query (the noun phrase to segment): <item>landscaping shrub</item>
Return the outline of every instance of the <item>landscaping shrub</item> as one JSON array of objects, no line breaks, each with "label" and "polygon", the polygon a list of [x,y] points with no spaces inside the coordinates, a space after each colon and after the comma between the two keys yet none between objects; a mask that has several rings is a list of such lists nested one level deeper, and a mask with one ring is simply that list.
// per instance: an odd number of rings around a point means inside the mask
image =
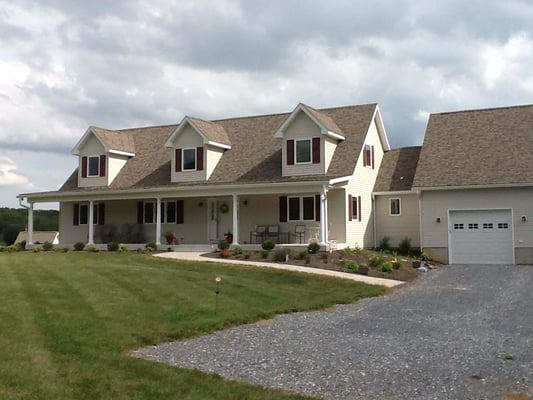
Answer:
[{"label": "landscaping shrub", "polygon": [[430,261],[431,259],[428,253],[424,252],[422,252],[419,257],[420,260],[423,261]]},{"label": "landscaping shrub", "polygon": [[381,267],[384,263],[386,260],[383,258],[385,257],[377,256],[373,256],[369,258],[369,266],[372,267]]},{"label": "landscaping shrub", "polygon": [[223,249],[220,255],[222,257],[220,258],[225,258],[225,259],[230,257],[232,253],[231,252],[228,248],[224,249]]},{"label": "landscaping shrub", "polygon": [[70,250],[68,249],[70,248],[62,246],[64,247],[56,247],[55,250],[57,252],[66,253]]},{"label": "landscaping shrub", "polygon": [[11,253],[12,252],[19,252],[20,250],[19,246],[14,244],[7,246],[6,250]]},{"label": "landscaping shrub", "polygon": [[355,261],[351,260],[345,262],[345,267],[350,270],[356,272],[357,272],[359,268],[359,264]]},{"label": "landscaping shrub", "polygon": [[382,263],[381,268],[382,272],[388,272],[388,273],[392,272],[393,268],[392,262],[386,261]]},{"label": "landscaping shrub", "polygon": [[6,250],[6,246],[4,244],[0,244],[0,252],[5,252]]},{"label": "landscaping shrub", "polygon": [[308,246],[308,253],[312,254],[316,254],[320,250],[320,246],[318,242],[310,242]]},{"label": "landscaping shrub", "polygon": [[249,252],[245,252],[244,255],[244,259],[250,259],[250,254]]},{"label": "landscaping shrub", "polygon": [[145,249],[150,251],[152,252],[156,250],[157,250],[157,246],[155,242],[149,242],[145,245]]},{"label": "landscaping shrub", "polygon": [[391,246],[390,241],[391,241],[390,237],[386,236],[380,240],[378,247],[379,250],[384,251],[389,251],[391,250]]},{"label": "landscaping shrub", "polygon": [[409,237],[404,237],[400,242],[398,248],[398,252],[403,255],[410,255],[412,251],[411,240]]},{"label": "landscaping shrub", "polygon": [[357,246],[353,247],[355,248],[347,247],[342,250],[342,252],[344,255],[345,256],[359,256],[362,254],[363,250],[363,249]]},{"label": "landscaping shrub", "polygon": [[272,250],[275,248],[275,244],[272,240],[268,239],[262,242],[262,249],[268,251]]},{"label": "landscaping shrub", "polygon": [[227,241],[223,240],[220,240],[218,243],[218,249],[222,251],[228,249],[229,249],[230,245]]},{"label": "landscaping shrub", "polygon": [[19,246],[19,250],[22,251],[24,251],[26,248],[26,241],[24,240],[16,244]]},{"label": "landscaping shrub", "polygon": [[397,269],[396,270],[400,269],[401,265],[400,261],[396,258],[392,260],[391,261],[391,262],[393,269]]},{"label": "landscaping shrub", "polygon": [[233,248],[233,254],[236,255],[243,255],[244,253],[244,249],[242,248],[243,247],[238,245]]},{"label": "landscaping shrub", "polygon": [[84,249],[85,251],[92,252],[96,253],[99,252],[99,248],[96,245],[92,244],[87,244]]},{"label": "landscaping shrub", "polygon": [[297,255],[297,259],[300,260],[305,260],[307,258],[308,254],[309,254],[307,250],[302,250],[304,251],[300,251]]},{"label": "landscaping shrub", "polygon": [[120,246],[118,242],[114,241],[107,243],[107,250],[111,252],[115,252],[118,251]]},{"label": "landscaping shrub", "polygon": [[74,251],[81,251],[85,248],[85,244],[82,242],[78,242],[76,243],[75,243],[73,247],[74,249]]},{"label": "landscaping shrub", "polygon": [[124,253],[129,252],[129,248],[124,244],[120,244],[118,250],[118,252]]},{"label": "landscaping shrub", "polygon": [[283,249],[280,249],[275,251],[273,259],[277,262],[284,262],[286,261],[287,251]]},{"label": "landscaping shrub", "polygon": [[41,245],[34,245],[32,249],[32,250],[34,253],[38,253],[41,252],[42,248]]},{"label": "landscaping shrub", "polygon": [[52,251],[54,247],[52,243],[48,241],[45,241],[42,247],[44,251]]},{"label": "landscaping shrub", "polygon": [[269,257],[270,251],[266,250],[262,250],[260,253],[260,257],[263,259],[267,259]]}]

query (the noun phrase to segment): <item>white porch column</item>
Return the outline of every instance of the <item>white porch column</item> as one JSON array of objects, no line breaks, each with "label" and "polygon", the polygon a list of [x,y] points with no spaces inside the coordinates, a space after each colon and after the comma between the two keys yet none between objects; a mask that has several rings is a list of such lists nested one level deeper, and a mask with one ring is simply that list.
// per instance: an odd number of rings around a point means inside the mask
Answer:
[{"label": "white porch column", "polygon": [[157,246],[161,246],[161,198],[157,198],[156,207],[156,238],[155,242]]},{"label": "white porch column", "polygon": [[33,245],[33,202],[30,202],[29,205],[28,210],[28,214],[27,237],[28,245]]},{"label": "white porch column", "polygon": [[89,229],[88,238],[88,244],[94,244],[94,205],[93,200],[89,201],[89,210],[88,225]]},{"label": "white porch column", "polygon": [[235,194],[234,193],[232,202],[233,204],[233,210],[232,214],[233,220],[233,227],[232,231],[233,235],[233,240],[232,244],[237,245],[239,240],[238,235],[239,223],[238,225],[239,215],[239,196]]},{"label": "white porch column", "polygon": [[326,195],[327,191],[324,185],[320,196],[320,244],[325,246],[328,241],[328,234],[327,213],[327,197]]}]

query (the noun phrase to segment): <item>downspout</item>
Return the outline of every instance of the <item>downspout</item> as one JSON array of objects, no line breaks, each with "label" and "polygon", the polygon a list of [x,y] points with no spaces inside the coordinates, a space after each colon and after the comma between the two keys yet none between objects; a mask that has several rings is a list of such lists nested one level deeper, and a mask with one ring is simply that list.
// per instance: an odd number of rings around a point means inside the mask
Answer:
[{"label": "downspout", "polygon": [[372,193],[371,197],[372,201],[373,222],[373,236],[374,248],[378,247],[377,246],[376,223],[376,210],[375,195]]}]

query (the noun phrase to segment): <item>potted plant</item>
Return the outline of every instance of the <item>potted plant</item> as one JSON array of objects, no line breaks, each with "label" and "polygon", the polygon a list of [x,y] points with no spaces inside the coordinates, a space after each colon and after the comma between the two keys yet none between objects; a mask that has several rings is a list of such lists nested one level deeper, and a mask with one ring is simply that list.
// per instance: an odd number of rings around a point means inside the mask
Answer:
[{"label": "potted plant", "polygon": [[171,247],[169,246],[174,245],[178,242],[174,233],[170,231],[167,231],[164,235],[166,242],[169,247],[168,246],[167,251],[172,251]]}]

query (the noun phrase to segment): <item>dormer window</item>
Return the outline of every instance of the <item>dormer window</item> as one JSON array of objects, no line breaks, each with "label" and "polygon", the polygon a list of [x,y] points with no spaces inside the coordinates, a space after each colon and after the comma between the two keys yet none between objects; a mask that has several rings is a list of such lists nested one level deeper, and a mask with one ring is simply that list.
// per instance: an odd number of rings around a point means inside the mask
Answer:
[{"label": "dormer window", "polygon": [[193,171],[197,169],[196,162],[197,157],[196,155],[197,149],[195,148],[185,148],[187,149],[183,149],[183,154],[182,163],[183,161],[182,169],[185,171]]},{"label": "dormer window", "polygon": [[100,176],[100,157],[98,156],[89,156],[88,159],[88,177],[96,177]]},{"label": "dormer window", "polygon": [[297,164],[306,164],[311,162],[311,139],[304,139],[300,140],[295,140],[295,159]]}]

